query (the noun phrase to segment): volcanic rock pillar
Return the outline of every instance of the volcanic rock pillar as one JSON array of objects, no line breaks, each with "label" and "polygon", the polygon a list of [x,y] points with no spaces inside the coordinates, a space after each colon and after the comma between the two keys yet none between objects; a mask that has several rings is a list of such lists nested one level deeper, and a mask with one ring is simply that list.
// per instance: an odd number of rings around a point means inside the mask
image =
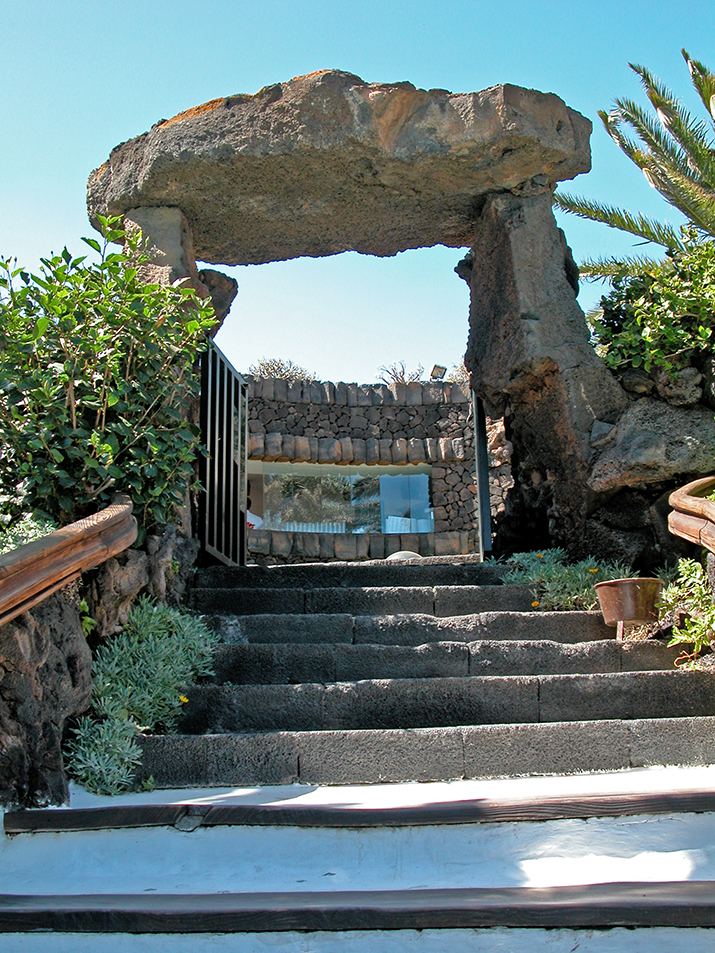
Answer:
[{"label": "volcanic rock pillar", "polygon": [[195,289],[201,298],[211,297],[216,315],[217,322],[211,333],[216,334],[226,316],[237,293],[238,285],[234,279],[212,269],[197,270],[193,242],[189,225],[181,209],[174,207],[144,207],[131,209],[124,214],[124,224],[127,232],[140,228],[152,259],[143,268],[143,276],[147,281],[160,284],[173,284],[184,279]]},{"label": "volcanic rock pillar", "polygon": [[[532,533],[537,526],[552,539],[577,554],[582,548],[589,498],[587,482],[593,424],[597,421],[614,422],[628,401],[622,389],[590,345],[585,318],[576,301],[575,270],[562,232],[558,229],[552,211],[551,193],[522,198],[505,193],[488,197],[475,228],[471,273],[466,274],[471,288],[470,331],[466,360],[474,390],[484,399],[492,414],[504,414],[508,435],[514,446],[516,508],[512,503],[512,518],[522,522],[523,538],[531,533],[532,544],[540,545]],[[512,524],[510,535],[521,535]]]}]

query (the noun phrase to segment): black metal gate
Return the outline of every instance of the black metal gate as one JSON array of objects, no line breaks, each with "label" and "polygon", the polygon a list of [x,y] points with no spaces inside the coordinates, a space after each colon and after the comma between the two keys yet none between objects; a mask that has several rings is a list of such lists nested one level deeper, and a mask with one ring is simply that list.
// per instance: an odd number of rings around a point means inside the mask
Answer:
[{"label": "black metal gate", "polygon": [[199,472],[202,489],[199,499],[199,535],[205,562],[219,561],[228,565],[244,565],[246,560],[246,533],[247,489],[246,467],[247,451],[247,384],[213,341],[209,341],[208,348],[202,359],[201,374],[201,401],[200,424],[206,455],[201,455]]}]

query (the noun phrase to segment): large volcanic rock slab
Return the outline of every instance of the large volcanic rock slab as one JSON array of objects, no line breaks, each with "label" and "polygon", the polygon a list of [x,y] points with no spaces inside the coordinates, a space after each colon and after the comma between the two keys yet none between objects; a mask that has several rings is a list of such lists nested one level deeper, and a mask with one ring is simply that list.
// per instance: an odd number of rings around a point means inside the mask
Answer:
[{"label": "large volcanic rock slab", "polygon": [[409,83],[369,84],[346,72],[324,71],[265,88],[254,95],[238,95],[215,100],[156,124],[150,131],[115,148],[108,161],[90,175],[88,186],[89,217],[144,207],[175,206],[189,219],[197,260],[230,265],[268,262],[303,256],[324,256],[351,250],[387,257],[405,249],[443,244],[457,248],[472,244],[472,226],[488,193],[506,191],[528,196],[552,190],[557,182],[590,170],[590,122],[553,95],[508,85],[463,94],[417,89]]}]

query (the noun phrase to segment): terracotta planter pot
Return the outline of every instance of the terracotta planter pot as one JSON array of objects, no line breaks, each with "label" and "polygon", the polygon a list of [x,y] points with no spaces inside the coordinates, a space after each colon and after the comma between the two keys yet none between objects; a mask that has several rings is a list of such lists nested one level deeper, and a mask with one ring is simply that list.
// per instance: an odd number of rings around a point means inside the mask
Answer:
[{"label": "terracotta planter pot", "polygon": [[596,583],[595,588],[606,624],[611,626],[624,625],[637,625],[657,620],[658,614],[655,607],[663,588],[663,580],[656,578],[623,578]]}]

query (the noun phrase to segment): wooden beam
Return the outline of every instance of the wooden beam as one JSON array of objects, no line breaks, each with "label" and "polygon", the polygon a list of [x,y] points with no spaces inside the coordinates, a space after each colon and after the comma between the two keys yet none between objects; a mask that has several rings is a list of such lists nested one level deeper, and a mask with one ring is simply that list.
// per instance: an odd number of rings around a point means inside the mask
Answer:
[{"label": "wooden beam", "polygon": [[209,894],[148,894],[44,895],[40,896],[0,895],[0,932],[131,933],[208,933],[312,931],[457,929],[497,927],[596,929],[618,927],[715,927],[715,885],[709,881],[618,883],[542,888],[517,887],[481,888]]},{"label": "wooden beam", "polygon": [[137,523],[132,514],[132,505],[127,497],[120,502],[110,505],[98,513],[62,528],[47,536],[0,556],[0,627],[38,603],[79,576],[83,572],[96,567],[109,558],[129,547],[137,538]]}]

